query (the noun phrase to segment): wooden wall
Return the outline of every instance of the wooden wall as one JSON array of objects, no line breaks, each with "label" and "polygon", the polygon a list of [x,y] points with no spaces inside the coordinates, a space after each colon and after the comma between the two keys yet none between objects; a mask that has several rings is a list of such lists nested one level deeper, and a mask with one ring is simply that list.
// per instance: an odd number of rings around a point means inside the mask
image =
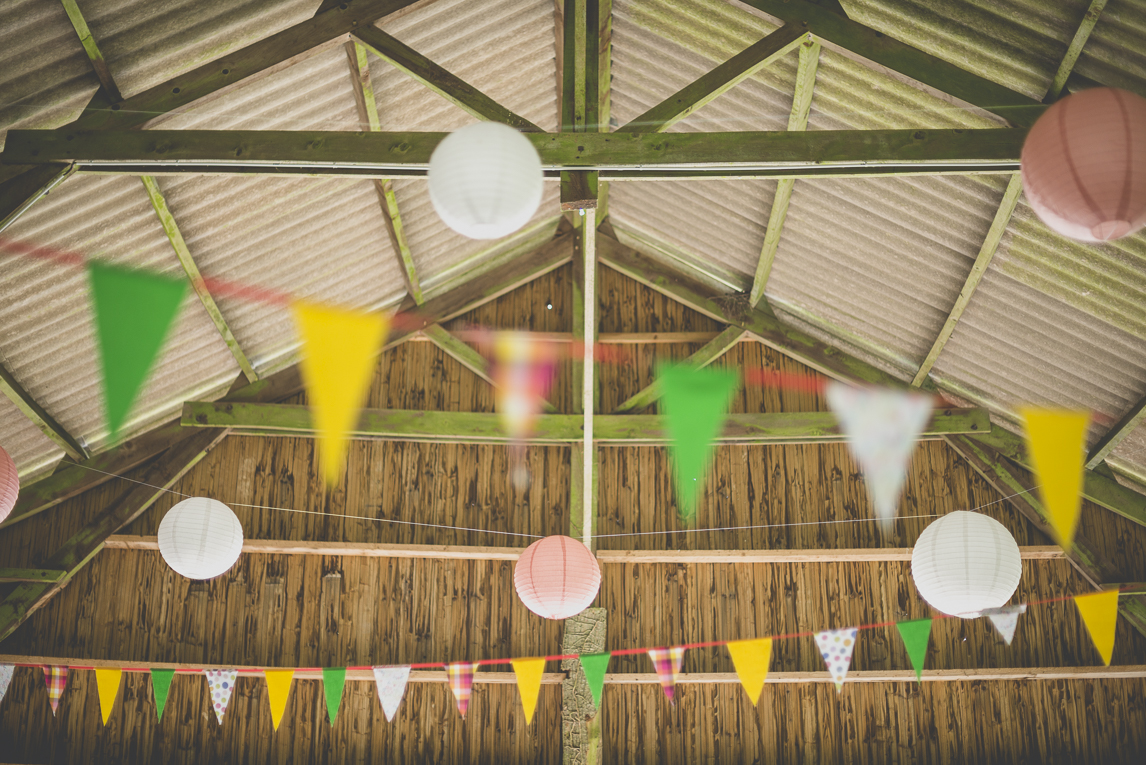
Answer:
[{"label": "wooden wall", "polygon": [[[524,656],[559,652],[561,625],[532,616],[515,597],[510,563],[385,560],[328,556],[245,555],[230,574],[208,583],[190,583],[169,571],[156,552],[104,551],[63,591],[0,646],[0,653],[98,659],[282,666],[356,665]],[[841,697],[827,684],[769,686],[755,710],[737,685],[682,685],[674,708],[657,686],[606,686],[602,714],[606,762],[1136,762],[1146,748],[1146,680],[847,685]],[[73,672],[57,718],[51,716],[39,670],[22,669],[0,707],[0,762],[560,762],[560,689],[546,685],[533,727],[527,729],[513,686],[478,685],[467,721],[459,720],[446,684],[412,684],[395,723],[386,723],[370,683],[349,683],[337,725],[329,727],[318,682],[296,682],[282,728],[273,735],[262,680],[242,678],[223,727],[216,725],[201,678],[177,677],[163,722],[157,724],[146,677],[130,674],[110,725],[102,727],[91,673]],[[343,484],[329,493],[320,484],[309,439],[230,437],[175,487],[177,492],[215,497],[233,506],[249,538],[522,546],[531,538],[386,523],[380,519],[541,535],[568,529],[569,453],[564,447],[531,448],[527,455],[533,481],[525,490],[508,485],[509,453],[505,447],[355,442]],[[926,616],[905,563],[616,565],[606,565],[598,604],[608,612],[607,646],[612,649],[776,634]],[[698,512],[698,527],[809,524],[735,531],[602,537],[604,549],[824,548],[910,546],[931,518],[903,521],[887,536],[874,529],[860,472],[843,445],[719,448]],[[1033,607],[1009,649],[980,621],[938,620],[934,627],[927,668],[1079,666],[1101,663],[1071,603]],[[601,448],[599,534],[681,531],[662,447]],[[493,411],[490,387],[429,343],[410,342],[384,354],[370,398],[370,406],[455,411]],[[926,442],[915,452],[901,513],[927,515],[977,507],[1004,523],[1022,545],[1046,543],[942,442]],[[721,326],[603,268],[601,332],[717,331]],[[128,486],[118,480],[0,533],[0,554],[10,566],[35,565]],[[450,324],[568,332],[569,268],[564,268]],[[1146,532],[1128,521],[1088,504],[1082,517],[1085,531],[1128,582],[1146,579]],[[633,349],[629,363],[601,365],[601,409],[607,412],[651,381],[657,359],[687,357],[698,345],[664,344]],[[1026,561],[1018,597],[1037,600],[1087,590],[1065,561]],[[862,632],[852,666],[858,670],[907,669],[909,660],[892,628]],[[734,412],[824,410],[824,401],[811,394],[749,388],[736,395]],[[823,665],[809,637],[777,642],[773,670],[819,672]],[[754,342],[743,342],[718,363],[803,373],[807,370]],[[1146,638],[1120,623],[1114,664],[1146,664]],[[732,672],[724,649],[687,651],[684,672]],[[126,531],[154,535],[164,512],[182,497],[171,494]],[[566,411],[574,389],[565,368],[550,398]],[[650,672],[647,658],[615,659],[613,672]]]}]

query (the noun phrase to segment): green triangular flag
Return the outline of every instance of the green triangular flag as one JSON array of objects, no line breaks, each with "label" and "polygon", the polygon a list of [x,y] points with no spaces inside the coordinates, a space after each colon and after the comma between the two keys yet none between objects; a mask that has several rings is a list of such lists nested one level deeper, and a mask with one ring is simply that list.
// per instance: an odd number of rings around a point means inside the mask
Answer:
[{"label": "green triangular flag", "polygon": [[152,687],[156,705],[157,719],[161,720],[168,696],[175,670],[171,669],[154,669],[150,669]]},{"label": "green triangular flag", "polygon": [[904,622],[900,622],[896,624],[917,676],[917,681],[921,681],[921,675],[924,665],[932,622],[931,618]]},{"label": "green triangular flag", "polygon": [[138,270],[92,262],[88,266],[103,374],[108,426],[113,436],[118,432],[147,378],[185,296],[187,286],[185,281]]},{"label": "green triangular flag", "polygon": [[680,518],[686,522],[695,516],[696,502],[712,451],[712,442],[720,433],[733,395],[739,383],[739,374],[732,370],[709,368],[697,369],[680,365],[660,367],[657,379],[662,391],[662,410],[666,420],[666,428],[670,441],[670,450],[674,458]]},{"label": "green triangular flag", "polygon": [[333,725],[340,707],[346,676],[346,667],[323,668],[322,672],[323,678],[323,686],[328,710],[329,722]]},{"label": "green triangular flag", "polygon": [[604,679],[611,656],[610,651],[605,653],[585,654],[579,657],[586,679],[594,700],[594,704],[599,710],[603,689]]}]

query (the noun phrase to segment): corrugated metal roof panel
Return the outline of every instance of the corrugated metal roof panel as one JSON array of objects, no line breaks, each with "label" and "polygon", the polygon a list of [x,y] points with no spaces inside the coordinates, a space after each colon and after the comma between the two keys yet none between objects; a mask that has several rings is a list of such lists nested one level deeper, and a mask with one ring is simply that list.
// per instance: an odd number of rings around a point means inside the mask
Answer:
[{"label": "corrugated metal roof panel", "polygon": [[49,471],[62,457],[64,453],[56,444],[39,430],[7,397],[0,395],[0,447],[7,451],[16,464],[21,480],[25,482]]},{"label": "corrugated metal roof panel", "polygon": [[85,18],[117,85],[125,98],[312,17],[322,0],[129,0],[85,0],[81,5]]},{"label": "corrugated metal roof panel", "polygon": [[8,128],[46,128],[64,124],[76,118],[99,87],[98,81],[61,3],[56,0],[6,0],[0,7],[0,149]]},{"label": "corrugated metal roof panel", "polygon": [[1122,87],[1146,96],[1146,50],[1142,43],[1146,36],[1146,3],[1141,0],[1111,0],[1104,9],[1073,70],[1086,78],[1110,86]]},{"label": "corrugated metal roof panel", "polygon": [[[95,342],[88,282],[83,269],[22,257],[0,258],[0,283],[4,287],[0,306],[0,349],[11,371],[27,392],[73,436],[97,447],[107,439],[99,358]],[[185,278],[138,178],[81,176],[69,180],[18,220],[6,233],[11,239]],[[206,394],[230,383],[238,373],[237,365],[197,298],[189,291],[159,361],[134,408],[126,429],[129,434],[173,416],[184,399]]]}]

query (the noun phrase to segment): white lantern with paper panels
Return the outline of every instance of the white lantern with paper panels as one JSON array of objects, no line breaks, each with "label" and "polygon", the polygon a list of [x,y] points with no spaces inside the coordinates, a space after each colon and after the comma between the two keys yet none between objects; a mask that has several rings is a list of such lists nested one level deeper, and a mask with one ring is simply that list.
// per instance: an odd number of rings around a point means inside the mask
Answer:
[{"label": "white lantern with paper panels", "polygon": [[496,239],[512,233],[526,224],[538,209],[542,198],[544,177],[539,155],[530,141],[515,129],[501,123],[483,122],[462,128],[443,139],[431,155],[428,172],[428,190],[433,207],[441,219],[453,230],[472,239]]},{"label": "white lantern with paper panels", "polygon": [[928,526],[920,536],[912,553],[912,575],[919,593],[925,601],[942,613],[963,618],[975,618],[982,610],[1004,606],[1017,589],[1021,574],[1021,560],[1019,547],[1010,533],[1000,522],[976,512],[956,511],[939,518]]},{"label": "white lantern with paper panels", "polygon": [[163,517],[158,532],[158,543],[163,560],[175,571],[185,577],[196,580],[212,579],[228,571],[240,557],[244,538],[241,523],[231,509],[221,502],[202,497],[187,499],[177,504]]}]

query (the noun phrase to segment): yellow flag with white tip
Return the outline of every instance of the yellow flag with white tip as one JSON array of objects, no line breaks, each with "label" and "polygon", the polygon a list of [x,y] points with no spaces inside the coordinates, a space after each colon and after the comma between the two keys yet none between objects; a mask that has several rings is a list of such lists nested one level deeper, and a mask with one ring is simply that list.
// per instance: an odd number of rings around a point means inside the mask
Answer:
[{"label": "yellow flag with white tip", "polygon": [[1119,592],[1115,589],[1087,595],[1075,596],[1074,600],[1095,646],[1102,658],[1106,666],[1110,666],[1115,639]]},{"label": "yellow flag with white tip", "polygon": [[771,639],[764,638],[751,640],[735,641],[726,644],[738,676],[745,691],[755,706],[758,702],[769,670],[772,643]]},{"label": "yellow flag with white tip", "polygon": [[96,669],[95,671],[101,712],[103,723],[106,727],[121,684],[122,669]]},{"label": "yellow flag with white tip", "polygon": [[272,716],[273,727],[276,732],[284,714],[294,673],[294,669],[284,670],[264,670]]},{"label": "yellow flag with white tip", "polygon": [[1085,438],[1090,418],[1089,412],[1024,407],[1022,411],[1027,439],[1027,448],[1038,483],[1048,519],[1062,547],[1069,551],[1072,545],[1080,510],[1083,475]]},{"label": "yellow flag with white tip", "polygon": [[527,725],[531,723],[537,704],[546,661],[544,658],[512,659],[513,670],[515,674]]},{"label": "yellow flag with white tip", "polygon": [[295,323],[303,345],[301,367],[314,427],[318,432],[318,451],[321,470],[327,484],[334,485],[339,480],[349,433],[355,426],[371,384],[377,356],[389,333],[390,317],[384,314],[343,309],[296,300],[291,307]]}]

